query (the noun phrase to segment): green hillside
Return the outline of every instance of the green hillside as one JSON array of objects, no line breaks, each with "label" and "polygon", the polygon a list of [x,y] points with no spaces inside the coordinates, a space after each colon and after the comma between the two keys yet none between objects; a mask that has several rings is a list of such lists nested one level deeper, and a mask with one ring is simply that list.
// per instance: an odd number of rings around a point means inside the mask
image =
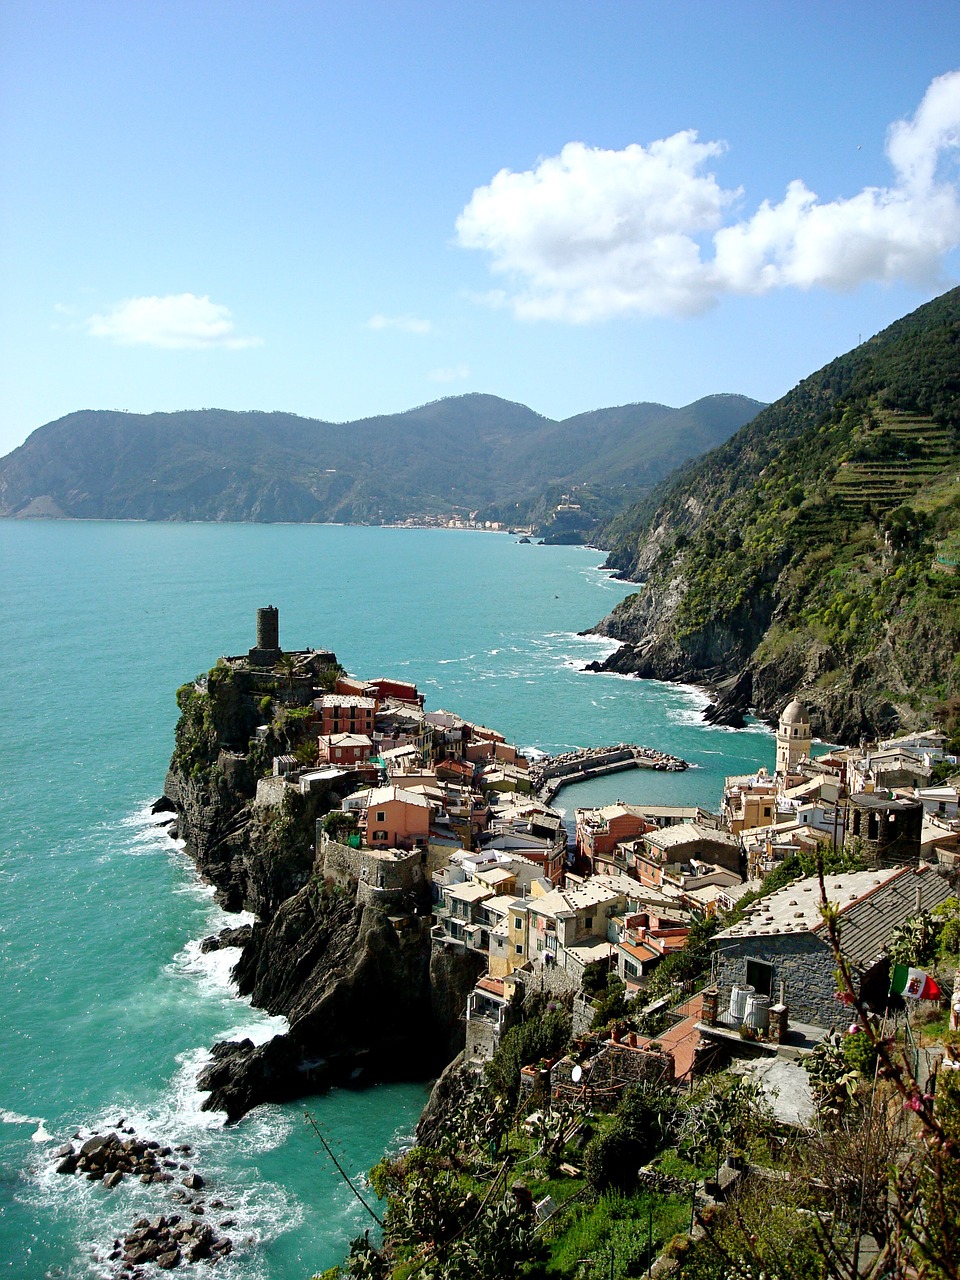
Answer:
[{"label": "green hillside", "polygon": [[413,516],[480,513],[482,517],[516,523],[532,518],[550,527],[565,490],[587,488],[579,500],[581,534],[650,487],[681,462],[725,440],[762,407],[743,396],[710,396],[680,410],[653,404],[628,405],[554,422],[519,404],[486,395],[466,395],[442,400],[402,413],[338,425],[282,413],[238,413],[213,409],[144,415],[84,410],[43,426],[0,462],[0,515],[120,519],[177,520],[389,522]]},{"label": "green hillside", "polygon": [[630,645],[612,660],[614,668],[662,678],[705,682],[719,687],[732,714],[752,706],[772,718],[797,689],[818,714],[821,734],[845,738],[954,716],[954,700],[960,692],[960,579],[954,571],[960,543],[960,291],[954,289],[807,378],[719,448],[692,463],[607,529],[611,565],[646,584],[600,626]]}]

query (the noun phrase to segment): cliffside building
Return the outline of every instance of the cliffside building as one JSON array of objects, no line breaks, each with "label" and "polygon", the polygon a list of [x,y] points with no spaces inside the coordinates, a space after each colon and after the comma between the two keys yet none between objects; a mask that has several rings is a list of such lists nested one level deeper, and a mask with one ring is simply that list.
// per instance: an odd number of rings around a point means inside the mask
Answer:
[{"label": "cliffside building", "polygon": [[[819,883],[816,877],[801,879],[751,904],[741,921],[715,935],[714,980],[722,1007],[731,1009],[721,1020],[737,1025],[745,1019],[740,1003],[749,996],[760,997],[765,1010],[783,990],[791,1018],[820,1027],[835,1027],[849,1021],[849,1011],[837,1001],[836,962],[821,912]],[[950,884],[933,869],[924,865],[825,876],[827,899],[837,905],[843,948],[861,999],[874,1009],[884,1007],[889,985],[889,964],[885,951],[895,928],[920,911],[931,909],[951,896]]]}]

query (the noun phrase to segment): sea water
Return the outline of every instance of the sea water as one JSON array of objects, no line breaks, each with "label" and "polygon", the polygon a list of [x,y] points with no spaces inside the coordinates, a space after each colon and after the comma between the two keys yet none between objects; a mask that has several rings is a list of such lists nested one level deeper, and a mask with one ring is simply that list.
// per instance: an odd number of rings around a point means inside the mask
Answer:
[{"label": "sea water", "polygon": [[601,555],[585,548],[529,546],[502,534],[346,527],[0,521],[0,1273],[24,1279],[110,1275],[105,1253],[136,1218],[173,1211],[168,1188],[125,1180],[115,1189],[55,1173],[54,1151],[64,1140],[125,1121],[142,1137],[195,1148],[190,1164],[206,1179],[205,1195],[231,1207],[207,1212],[210,1223],[231,1217],[235,1253],[216,1270],[226,1280],[301,1280],[343,1258],[350,1239],[372,1223],[323,1151],[304,1114],[309,1111],[348,1174],[359,1178],[384,1153],[408,1141],[428,1091],[421,1082],[334,1093],[293,1104],[258,1108],[234,1128],[202,1109],[195,1077],[214,1041],[245,1035],[262,1041],[284,1026],[236,997],[229,975],[237,950],[202,955],[198,941],[239,918],[225,915],[148,808],[161,791],[176,718],[175,689],[217,661],[253,646],[256,607],[277,605],[284,648],[331,647],[348,670],[364,677],[390,675],[417,682],[432,709],[443,707],[499,729],[520,746],[548,752],[625,740],[682,755],[693,767],[685,773],[624,772],[561,792],[562,807],[625,800],[716,806],[724,775],[773,764],[772,737],[759,725],[738,733],[702,724],[703,695],[692,689],[583,672],[585,663],[610,651],[609,641],[581,634],[631,589],[600,570]]}]

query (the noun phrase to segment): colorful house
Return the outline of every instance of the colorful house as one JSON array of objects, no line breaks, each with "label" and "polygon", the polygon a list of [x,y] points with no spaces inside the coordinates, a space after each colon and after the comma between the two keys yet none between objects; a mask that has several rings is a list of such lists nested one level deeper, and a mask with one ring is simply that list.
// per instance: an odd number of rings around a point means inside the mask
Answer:
[{"label": "colorful house", "polygon": [[434,805],[424,796],[392,785],[373,789],[367,793],[365,820],[363,827],[365,843],[371,847],[412,849],[417,844],[427,845]]}]

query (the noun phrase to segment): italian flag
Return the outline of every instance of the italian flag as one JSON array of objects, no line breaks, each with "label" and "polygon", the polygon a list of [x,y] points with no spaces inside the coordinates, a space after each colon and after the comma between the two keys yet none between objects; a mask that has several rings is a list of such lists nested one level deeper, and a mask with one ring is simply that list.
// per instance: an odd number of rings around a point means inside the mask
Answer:
[{"label": "italian flag", "polygon": [[904,965],[894,965],[891,976],[891,992],[913,999],[938,1000],[943,994],[935,981],[924,971]]}]

